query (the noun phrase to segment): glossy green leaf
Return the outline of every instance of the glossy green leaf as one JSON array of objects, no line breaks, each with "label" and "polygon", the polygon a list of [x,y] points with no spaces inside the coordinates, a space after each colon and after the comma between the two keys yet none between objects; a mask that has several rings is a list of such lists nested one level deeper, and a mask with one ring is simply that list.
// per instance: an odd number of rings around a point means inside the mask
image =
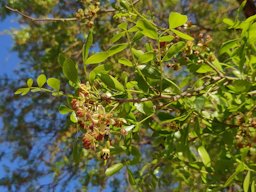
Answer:
[{"label": "glossy green leaf", "polygon": [[79,81],[78,74],[77,65],[72,59],[68,58],[66,58],[64,62],[62,67],[64,75],[67,79],[75,84],[77,84]]},{"label": "glossy green leaf", "polygon": [[107,168],[105,172],[106,176],[111,176],[118,172],[122,169],[124,165],[122,163],[118,163],[111,166],[112,167]]},{"label": "glossy green leaf", "polygon": [[107,52],[109,57],[110,56],[111,56],[120,52],[127,48],[128,44],[129,43],[121,43],[123,44],[119,44],[112,46]]},{"label": "glossy green leaf", "polygon": [[243,185],[244,192],[248,192],[250,183],[250,172],[249,170],[244,180]]},{"label": "glossy green leaf", "polygon": [[181,38],[186,40],[193,41],[194,39],[194,38],[190,36],[187,34],[186,34],[174,29],[171,29],[173,33],[174,33]]},{"label": "glossy green leaf", "polygon": [[30,90],[30,88],[20,88],[13,94],[21,94],[22,96],[27,94]]},{"label": "glossy green leaf", "polygon": [[38,76],[37,81],[38,87],[42,87],[46,82],[46,76],[43,74],[42,74]]},{"label": "glossy green leaf", "polygon": [[29,78],[27,81],[27,86],[30,87],[33,85],[33,79]]},{"label": "glossy green leaf", "polygon": [[179,42],[174,44],[169,48],[167,52],[163,58],[163,61],[167,61],[171,59],[174,55],[178,54],[185,46],[185,42],[181,41]]},{"label": "glossy green leaf", "polygon": [[59,113],[64,114],[66,114],[72,112],[73,110],[68,107],[64,105],[60,105],[58,111],[59,109]]},{"label": "glossy green leaf", "polygon": [[86,61],[85,64],[97,64],[102,62],[106,60],[109,56],[107,52],[101,52],[94,54],[89,57]]},{"label": "glossy green leaf", "polygon": [[142,19],[140,20],[138,20],[136,24],[136,26],[141,30],[141,34],[142,33],[146,36],[153,39],[158,39],[158,36],[156,28],[153,24],[146,20]]},{"label": "glossy green leaf", "polygon": [[152,52],[146,52],[148,53],[144,53],[143,55],[140,55],[138,59],[140,63],[146,63],[153,60],[154,58],[154,53]]},{"label": "glossy green leaf", "polygon": [[107,85],[108,88],[115,89],[120,91],[124,91],[124,87],[123,86],[117,79],[110,75],[106,74],[99,74],[99,77],[103,83]]},{"label": "glossy green leaf", "polygon": [[169,15],[169,28],[172,29],[173,29],[180,26],[184,25],[187,21],[188,19],[186,15],[183,15],[179,13],[175,12],[171,12]]},{"label": "glossy green leaf", "polygon": [[118,60],[119,63],[125,65],[125,66],[129,66],[129,67],[133,66],[132,62],[129,60],[125,58],[122,58]]},{"label": "glossy green leaf", "polygon": [[206,167],[210,167],[211,165],[211,160],[209,155],[204,146],[200,146],[198,149],[199,156],[201,157],[202,161]]},{"label": "glossy green leaf", "polygon": [[93,33],[94,32],[90,31],[87,38],[86,42],[83,47],[83,61],[84,65],[86,63],[86,59],[88,58],[90,47],[92,46],[93,42]]},{"label": "glossy green leaf", "polygon": [[47,84],[52,88],[57,91],[61,90],[60,89],[60,80],[59,80],[55,78],[50,78],[47,80]]},{"label": "glossy green leaf", "polygon": [[76,123],[78,122],[78,120],[74,111],[70,114],[70,118],[71,122]]}]

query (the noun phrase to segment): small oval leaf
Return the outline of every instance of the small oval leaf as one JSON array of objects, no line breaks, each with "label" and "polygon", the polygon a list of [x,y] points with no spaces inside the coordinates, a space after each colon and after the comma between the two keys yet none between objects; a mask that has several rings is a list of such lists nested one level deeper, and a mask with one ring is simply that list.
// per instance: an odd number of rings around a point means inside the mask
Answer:
[{"label": "small oval leaf", "polygon": [[112,167],[107,168],[105,172],[106,176],[112,176],[113,175],[122,169],[124,165],[121,163],[117,163],[117,164],[110,166]]},{"label": "small oval leaf", "polygon": [[42,87],[46,82],[46,76],[43,74],[42,74],[38,76],[37,81],[38,87]]}]

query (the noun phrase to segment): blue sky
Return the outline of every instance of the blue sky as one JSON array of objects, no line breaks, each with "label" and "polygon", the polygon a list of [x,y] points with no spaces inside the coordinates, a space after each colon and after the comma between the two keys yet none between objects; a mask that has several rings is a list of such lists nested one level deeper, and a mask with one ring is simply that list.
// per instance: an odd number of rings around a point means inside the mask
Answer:
[{"label": "blue sky", "polygon": [[[19,62],[20,61],[16,52],[11,51],[14,42],[11,36],[8,32],[8,30],[18,28],[19,24],[15,21],[15,17],[16,19],[18,18],[13,16],[7,18],[3,21],[0,21],[0,79],[4,76],[9,77],[7,78],[14,79],[15,77],[13,70],[18,66]],[[8,165],[14,167],[15,167],[15,165],[11,165],[6,159],[1,159],[0,164],[0,178],[2,178],[5,174],[4,170],[3,169],[3,165]],[[3,125],[1,117],[0,118],[0,133],[3,126]],[[6,191],[1,187],[0,186],[0,191],[2,192]],[[4,146],[0,146],[0,151],[2,151]]]}]

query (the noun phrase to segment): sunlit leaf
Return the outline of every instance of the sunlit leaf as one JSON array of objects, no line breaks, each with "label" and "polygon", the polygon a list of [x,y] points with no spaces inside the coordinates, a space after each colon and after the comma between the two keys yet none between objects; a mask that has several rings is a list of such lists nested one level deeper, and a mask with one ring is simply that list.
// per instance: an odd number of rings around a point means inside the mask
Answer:
[{"label": "sunlit leaf", "polygon": [[112,167],[107,168],[105,172],[106,176],[111,176],[118,172],[122,169],[124,165],[122,163],[118,163],[111,166]]},{"label": "sunlit leaf", "polygon": [[107,52],[101,52],[94,54],[89,57],[86,61],[85,64],[97,64],[102,62],[106,60],[109,56]]},{"label": "sunlit leaf", "polygon": [[175,12],[171,12],[169,15],[169,28],[172,29],[173,29],[177,27],[181,26],[187,22],[187,20],[188,20],[186,15],[183,15],[179,13]]},{"label": "sunlit leaf", "polygon": [[250,172],[249,170],[244,180],[243,185],[244,192],[248,192],[250,183]]},{"label": "sunlit leaf", "polygon": [[167,61],[171,59],[171,58],[182,50],[185,46],[185,42],[181,41],[180,42],[173,44],[168,50],[163,59],[163,61]]},{"label": "sunlit leaf", "polygon": [[42,74],[38,76],[37,81],[38,87],[42,87],[46,82],[46,76],[43,74]]},{"label": "sunlit leaf", "polygon": [[199,156],[201,157],[202,161],[206,167],[210,167],[211,165],[211,160],[209,155],[204,146],[200,146],[198,149]]},{"label": "sunlit leaf", "polygon": [[47,84],[52,88],[57,91],[61,90],[60,89],[60,80],[59,80],[55,78],[50,78],[47,80]]}]

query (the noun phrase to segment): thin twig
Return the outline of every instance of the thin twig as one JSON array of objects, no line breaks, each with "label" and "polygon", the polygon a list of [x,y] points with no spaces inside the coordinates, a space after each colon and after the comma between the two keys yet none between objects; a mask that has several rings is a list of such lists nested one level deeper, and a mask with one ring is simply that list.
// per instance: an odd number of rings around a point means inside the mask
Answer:
[{"label": "thin twig", "polygon": [[13,12],[15,12],[19,14],[25,18],[26,18],[35,22],[52,22],[63,21],[61,22],[68,21],[75,21],[78,19],[74,17],[68,18],[34,18],[23,13],[16,9],[10,7],[6,5],[5,7],[9,10]]}]

